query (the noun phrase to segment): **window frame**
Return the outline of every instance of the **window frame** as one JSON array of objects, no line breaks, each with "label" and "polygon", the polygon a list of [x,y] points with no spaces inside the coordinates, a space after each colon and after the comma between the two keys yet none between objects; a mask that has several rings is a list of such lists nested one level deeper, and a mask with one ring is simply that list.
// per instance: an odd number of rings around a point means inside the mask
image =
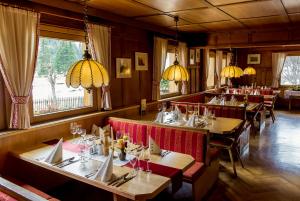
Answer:
[{"label": "window frame", "polygon": [[[48,121],[62,118],[67,117],[83,114],[99,111],[100,105],[99,101],[102,101],[99,97],[100,93],[100,88],[98,89],[92,89],[93,97],[93,104],[91,107],[87,107],[75,109],[73,109],[65,111],[60,111],[52,113],[42,114],[38,115],[34,115],[33,106],[33,96],[32,91],[29,102],[30,116],[31,124],[34,124]],[[40,29],[40,37],[46,37],[56,39],[68,40],[73,41],[79,41],[84,42],[84,31],[56,26],[45,24],[41,24]]]},{"label": "window frame", "polygon": [[[165,94],[160,94],[160,99],[163,99],[177,96],[181,95],[181,91],[182,85],[181,83],[178,83],[178,92],[173,92]],[[176,46],[171,44],[168,44],[167,51],[167,53],[175,53],[175,50]]]},{"label": "window frame", "polygon": [[[283,69],[282,70],[282,71],[280,75],[279,83],[279,87],[281,88],[285,88],[286,89],[291,87],[300,86],[298,85],[283,85],[281,84],[281,80]],[[286,57],[291,56],[296,56],[300,57],[300,51],[296,51],[294,52],[295,51],[286,53]]]}]

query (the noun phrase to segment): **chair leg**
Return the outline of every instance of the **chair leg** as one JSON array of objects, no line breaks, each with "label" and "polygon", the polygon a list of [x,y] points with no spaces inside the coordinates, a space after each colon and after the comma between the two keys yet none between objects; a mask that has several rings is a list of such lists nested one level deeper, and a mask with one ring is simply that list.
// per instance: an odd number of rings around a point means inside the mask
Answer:
[{"label": "chair leg", "polygon": [[232,150],[230,149],[228,149],[228,151],[232,165],[234,173],[235,178],[237,176],[235,164],[232,153]]},{"label": "chair leg", "polygon": [[235,150],[236,149],[238,159],[240,162],[243,169],[244,167],[242,160],[240,156],[240,152],[236,146]]},{"label": "chair leg", "polygon": [[270,113],[272,118],[273,124],[275,120],[275,116],[273,110],[271,108]]}]

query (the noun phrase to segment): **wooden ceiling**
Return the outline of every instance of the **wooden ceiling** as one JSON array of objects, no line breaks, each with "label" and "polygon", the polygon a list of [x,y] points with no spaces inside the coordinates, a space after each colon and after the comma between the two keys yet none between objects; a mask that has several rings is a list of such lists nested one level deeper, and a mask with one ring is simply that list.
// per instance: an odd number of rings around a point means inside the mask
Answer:
[{"label": "wooden ceiling", "polygon": [[89,6],[100,9],[139,21],[173,29],[175,24],[172,16],[178,15],[180,19],[179,24],[179,30],[187,32],[210,32],[227,31],[239,29],[250,29],[276,27],[285,28],[290,26],[294,26],[300,23],[300,0],[89,0]]}]

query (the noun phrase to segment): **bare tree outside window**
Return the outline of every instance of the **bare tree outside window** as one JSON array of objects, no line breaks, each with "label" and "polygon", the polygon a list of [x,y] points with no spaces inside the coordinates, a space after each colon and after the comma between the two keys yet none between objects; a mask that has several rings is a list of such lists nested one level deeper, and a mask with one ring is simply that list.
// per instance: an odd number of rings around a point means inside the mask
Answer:
[{"label": "bare tree outside window", "polygon": [[281,76],[281,85],[300,85],[300,56],[287,56],[284,64]]}]

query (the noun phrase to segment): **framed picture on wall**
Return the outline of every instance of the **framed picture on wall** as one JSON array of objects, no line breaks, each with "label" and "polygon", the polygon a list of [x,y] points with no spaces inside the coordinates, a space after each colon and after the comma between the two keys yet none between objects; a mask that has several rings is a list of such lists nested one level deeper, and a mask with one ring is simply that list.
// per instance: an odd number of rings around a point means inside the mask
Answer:
[{"label": "framed picture on wall", "polygon": [[260,64],[261,59],[261,55],[259,54],[248,54],[247,59],[247,64]]},{"label": "framed picture on wall", "polygon": [[196,49],[196,63],[200,63],[200,49]]},{"label": "framed picture on wall", "polygon": [[117,58],[116,61],[116,77],[119,78],[131,78],[131,59],[129,58]]},{"label": "framed picture on wall", "polygon": [[194,65],[195,63],[195,49],[190,49],[189,59],[190,57],[189,61],[190,60],[189,64],[190,62],[190,65]]},{"label": "framed picture on wall", "polygon": [[136,52],[135,53],[135,68],[137,71],[140,70],[146,70],[144,71],[148,70],[148,53]]}]

